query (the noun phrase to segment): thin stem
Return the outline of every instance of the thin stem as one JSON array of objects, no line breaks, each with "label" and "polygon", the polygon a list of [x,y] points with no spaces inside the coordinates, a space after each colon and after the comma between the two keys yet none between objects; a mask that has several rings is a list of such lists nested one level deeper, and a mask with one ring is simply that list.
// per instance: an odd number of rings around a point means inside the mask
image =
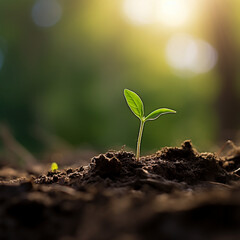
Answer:
[{"label": "thin stem", "polygon": [[138,138],[137,144],[137,148],[136,159],[138,162],[140,159],[140,148],[142,135],[143,131],[144,123],[146,121],[143,120],[139,120],[141,121],[140,126]]}]

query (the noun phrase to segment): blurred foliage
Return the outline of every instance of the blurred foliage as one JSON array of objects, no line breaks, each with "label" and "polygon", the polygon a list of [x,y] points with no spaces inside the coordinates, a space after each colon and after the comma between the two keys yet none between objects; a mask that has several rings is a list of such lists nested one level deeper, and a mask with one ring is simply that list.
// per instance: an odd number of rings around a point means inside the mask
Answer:
[{"label": "blurred foliage", "polygon": [[[165,57],[165,50],[168,39],[176,32],[185,32],[206,40],[214,46],[214,42],[211,35],[211,29],[205,17],[203,8],[200,13],[195,13],[196,17],[190,24],[177,29],[172,29],[159,26],[137,26],[129,22],[124,15],[122,9],[122,1],[103,0],[83,0],[59,1],[63,11],[61,19],[54,26],[46,28],[37,26],[32,20],[31,13],[34,1],[26,0],[0,1],[0,48],[4,54],[4,61],[0,74],[0,121],[8,124],[14,135],[18,141],[35,153],[48,148],[41,140],[35,130],[40,128],[63,139],[75,146],[90,147],[103,151],[110,148],[125,145],[135,148],[138,129],[138,120],[130,113],[123,96],[123,89],[127,88],[136,91],[142,97],[147,113],[159,107],[166,107],[178,110],[177,114],[171,117],[165,116],[150,125],[146,124],[142,145],[143,152],[155,150],[167,145],[175,145],[186,139],[192,139],[193,143],[201,149],[209,149],[216,139],[216,134],[218,130],[218,121],[214,105],[219,89],[218,71],[213,70],[207,73],[186,77],[178,76],[175,72],[167,63]],[[235,13],[233,19],[235,38],[239,42],[239,35],[238,26],[240,18],[237,10],[240,4],[236,1],[230,1]]]}]

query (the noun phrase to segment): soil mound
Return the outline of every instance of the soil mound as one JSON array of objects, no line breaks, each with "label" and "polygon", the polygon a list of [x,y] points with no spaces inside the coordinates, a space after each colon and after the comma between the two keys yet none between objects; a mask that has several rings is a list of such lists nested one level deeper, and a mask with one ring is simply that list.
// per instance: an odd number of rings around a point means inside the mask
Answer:
[{"label": "soil mound", "polygon": [[152,155],[142,157],[140,161],[136,161],[134,154],[130,152],[121,151],[113,152],[108,152],[92,158],[91,163],[87,166],[74,169],[68,169],[64,171],[58,171],[55,173],[50,172],[46,175],[42,175],[34,181],[38,184],[48,184],[57,183],[63,185],[70,186],[80,190],[86,189],[89,185],[116,188],[126,188],[135,190],[144,189],[148,186],[156,190],[169,192],[176,189],[192,188],[197,185],[207,185],[207,183],[212,182],[227,184],[234,180],[238,180],[239,176],[232,171],[227,171],[223,160],[219,159],[215,154],[209,153],[199,153],[193,147],[190,141],[185,141],[181,147],[166,147]]}]

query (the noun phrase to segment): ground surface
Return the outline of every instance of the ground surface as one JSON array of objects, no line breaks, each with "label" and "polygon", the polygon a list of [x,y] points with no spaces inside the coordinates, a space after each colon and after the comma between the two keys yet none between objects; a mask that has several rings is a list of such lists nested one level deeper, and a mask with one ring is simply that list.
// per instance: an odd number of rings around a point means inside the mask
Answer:
[{"label": "ground surface", "polygon": [[0,239],[26,240],[51,239],[72,240],[76,239],[91,240],[132,240],[153,239],[170,240],[174,239],[205,240],[209,239],[218,240],[240,240],[240,169],[240,156],[236,154],[231,156],[219,157],[211,153],[198,153],[192,146],[190,141],[185,141],[180,148],[164,148],[151,156],[142,157],[138,163],[133,154],[125,151],[111,152],[94,157],[88,165],[75,168],[68,168],[54,173],[50,172],[37,176],[25,171],[19,171],[2,166],[0,170]]}]

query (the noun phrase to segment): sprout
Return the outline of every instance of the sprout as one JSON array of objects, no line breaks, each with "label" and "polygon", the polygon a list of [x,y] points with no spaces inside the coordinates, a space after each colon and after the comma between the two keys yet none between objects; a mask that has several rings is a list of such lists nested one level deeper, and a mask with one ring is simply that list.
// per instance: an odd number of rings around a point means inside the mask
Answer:
[{"label": "sprout", "polygon": [[127,89],[124,89],[124,95],[128,105],[131,110],[140,120],[140,126],[137,144],[137,148],[136,159],[139,160],[140,158],[140,149],[141,141],[143,130],[144,124],[146,121],[158,119],[157,118],[160,116],[164,114],[172,113],[176,113],[176,111],[169,109],[165,108],[161,108],[156,110],[152,112],[146,117],[144,115],[144,106],[142,101],[140,97],[134,92]]},{"label": "sprout", "polygon": [[56,172],[58,169],[58,164],[55,162],[54,161],[51,165],[51,168],[52,172]]}]

